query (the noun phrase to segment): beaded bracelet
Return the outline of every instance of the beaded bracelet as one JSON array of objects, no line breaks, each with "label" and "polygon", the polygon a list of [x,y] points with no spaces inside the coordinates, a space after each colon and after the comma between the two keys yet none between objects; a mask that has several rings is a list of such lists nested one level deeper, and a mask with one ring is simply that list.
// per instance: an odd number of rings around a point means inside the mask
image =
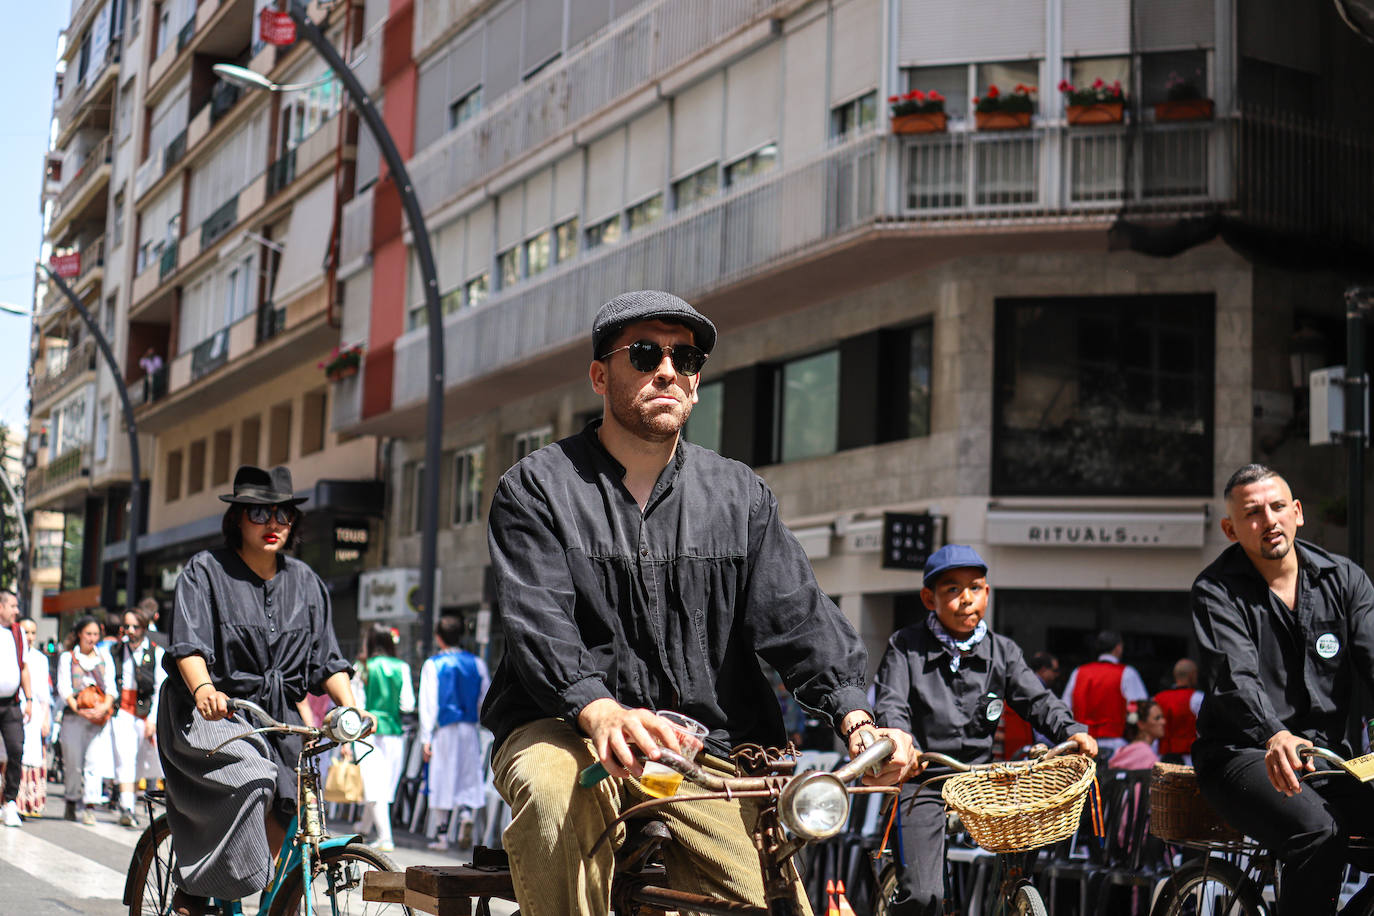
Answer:
[{"label": "beaded bracelet", "polygon": [[866,718],[857,722],[844,732],[843,736],[845,741],[848,742],[854,733],[865,726],[872,726],[876,727],[876,722],[870,718]]}]

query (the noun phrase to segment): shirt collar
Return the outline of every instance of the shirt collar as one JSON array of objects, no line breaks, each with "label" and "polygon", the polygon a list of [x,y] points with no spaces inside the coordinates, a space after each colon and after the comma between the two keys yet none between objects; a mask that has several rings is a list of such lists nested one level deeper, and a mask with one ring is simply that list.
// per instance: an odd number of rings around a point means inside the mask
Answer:
[{"label": "shirt collar", "polygon": [[[623,481],[627,470],[606,448],[599,435],[598,431],[603,421],[599,417],[589,421],[580,434],[594,454],[598,455],[613,473],[616,481]],[[672,486],[686,459],[685,441],[680,434],[673,458],[661,473],[655,486],[651,502],[660,493]]]},{"label": "shirt collar", "polygon": [[1097,662],[1107,662],[1115,664],[1125,664],[1113,654],[1109,653],[1103,653],[1097,657]]},{"label": "shirt collar", "polygon": [[[1320,574],[1338,567],[1331,557],[1315,545],[1300,539],[1295,539],[1294,545],[1302,570],[1312,574]],[[1263,577],[1240,545],[1234,544],[1225,552],[1222,569],[1227,574],[1252,577],[1264,582]]]}]

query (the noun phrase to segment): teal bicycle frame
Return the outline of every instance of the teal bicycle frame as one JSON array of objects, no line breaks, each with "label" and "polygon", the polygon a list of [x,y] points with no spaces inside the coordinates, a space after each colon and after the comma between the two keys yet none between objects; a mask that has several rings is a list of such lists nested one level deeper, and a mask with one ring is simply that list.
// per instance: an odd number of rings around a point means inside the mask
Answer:
[{"label": "teal bicycle frame", "polygon": [[[302,879],[303,899],[311,900],[312,869],[310,860],[302,853],[308,847],[314,849],[315,857],[322,850],[346,846],[361,836],[357,834],[348,834],[331,837],[313,845],[297,841],[297,818],[293,817],[287,830],[286,838],[274,864],[272,880],[264,891],[259,903],[259,913],[269,912],[273,902],[292,872],[299,870]],[[215,898],[212,902],[221,909],[225,916],[243,916],[241,900],[227,901]]]}]

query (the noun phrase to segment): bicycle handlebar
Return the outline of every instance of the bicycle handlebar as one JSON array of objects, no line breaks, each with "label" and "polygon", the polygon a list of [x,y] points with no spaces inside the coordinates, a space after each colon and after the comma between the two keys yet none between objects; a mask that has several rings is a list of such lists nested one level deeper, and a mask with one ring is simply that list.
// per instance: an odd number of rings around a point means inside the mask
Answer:
[{"label": "bicycle handlebar", "polygon": [[924,752],[919,755],[919,760],[928,765],[933,763],[960,772],[971,772],[999,768],[1030,768],[1044,760],[1067,753],[1073,753],[1080,745],[1070,739],[1030,759],[1019,761],[998,761],[980,764],[967,764],[940,752]]},{"label": "bicycle handlebar", "polygon": [[[329,716],[321,726],[293,725],[278,720],[259,705],[246,699],[228,698],[228,705],[233,709],[249,713],[264,725],[227,739],[207,752],[207,756],[212,755],[234,741],[256,734],[274,733],[293,734],[316,739],[323,738],[341,744],[350,740],[371,747],[363,740],[372,730],[368,729],[356,738],[347,738],[331,728]],[[336,716],[339,707],[329,713]],[[363,710],[356,710],[361,714]]]}]

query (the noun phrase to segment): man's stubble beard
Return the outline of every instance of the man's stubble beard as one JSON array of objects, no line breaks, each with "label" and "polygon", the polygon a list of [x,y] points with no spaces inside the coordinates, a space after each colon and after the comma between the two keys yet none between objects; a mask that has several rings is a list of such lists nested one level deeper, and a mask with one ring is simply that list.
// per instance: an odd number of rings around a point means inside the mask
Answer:
[{"label": "man's stubble beard", "polygon": [[635,389],[627,393],[620,392],[613,385],[612,397],[608,399],[611,413],[618,425],[633,435],[646,441],[656,443],[668,441],[680,434],[689,417],[693,406],[690,399],[680,401],[677,409],[670,411],[655,410],[650,414],[639,401],[639,391]]}]

